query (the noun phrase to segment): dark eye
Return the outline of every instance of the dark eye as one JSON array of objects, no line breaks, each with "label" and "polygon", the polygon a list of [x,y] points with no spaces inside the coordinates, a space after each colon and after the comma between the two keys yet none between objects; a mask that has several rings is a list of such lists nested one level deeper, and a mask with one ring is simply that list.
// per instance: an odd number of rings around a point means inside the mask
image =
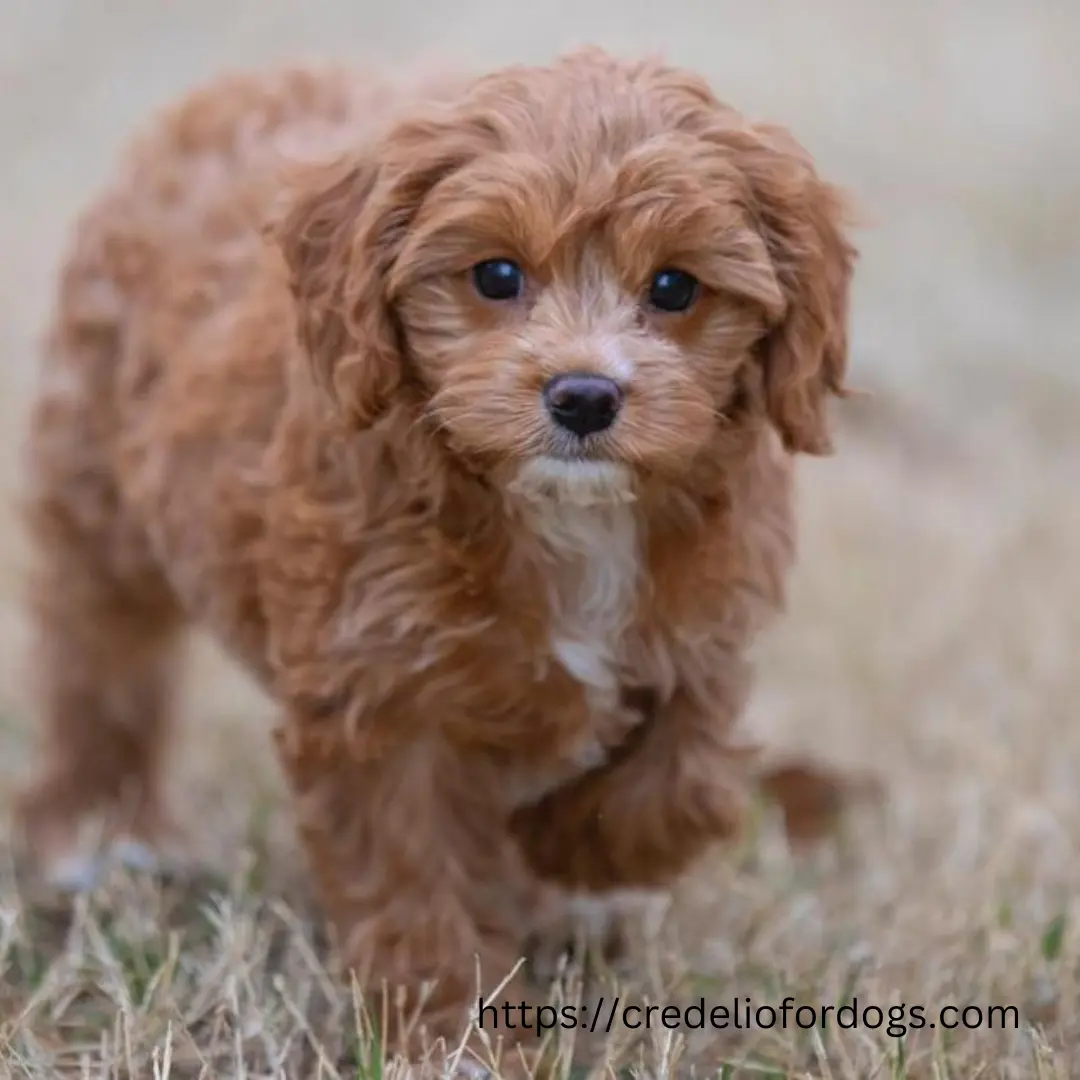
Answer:
[{"label": "dark eye", "polygon": [[656,273],[651,282],[648,295],[649,304],[656,309],[665,312],[683,312],[690,308],[698,295],[699,283],[697,279],[688,273],[677,269],[665,268]]},{"label": "dark eye", "polygon": [[523,291],[525,278],[522,269],[510,259],[494,259],[479,263],[473,269],[473,279],[477,290],[484,298],[495,301],[504,301],[518,298]]}]

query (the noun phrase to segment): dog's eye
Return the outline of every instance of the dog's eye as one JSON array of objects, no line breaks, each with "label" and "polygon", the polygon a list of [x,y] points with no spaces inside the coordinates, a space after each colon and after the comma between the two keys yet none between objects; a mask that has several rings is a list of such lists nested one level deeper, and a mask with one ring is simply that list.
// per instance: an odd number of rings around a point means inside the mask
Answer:
[{"label": "dog's eye", "polygon": [[653,277],[649,287],[648,300],[651,306],[659,311],[676,313],[688,310],[696,300],[699,290],[699,282],[693,275],[677,269],[666,268],[658,271]]},{"label": "dog's eye", "polygon": [[473,279],[477,290],[484,298],[495,301],[504,301],[518,298],[523,291],[525,279],[522,269],[513,261],[505,259],[494,259],[477,264],[473,269]]}]

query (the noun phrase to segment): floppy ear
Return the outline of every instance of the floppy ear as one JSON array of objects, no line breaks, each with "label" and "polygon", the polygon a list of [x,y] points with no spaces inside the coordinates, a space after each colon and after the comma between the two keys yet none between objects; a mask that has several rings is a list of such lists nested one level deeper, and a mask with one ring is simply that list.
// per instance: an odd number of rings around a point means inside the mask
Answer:
[{"label": "floppy ear", "polygon": [[347,160],[306,170],[299,176],[293,203],[272,231],[288,269],[290,288],[295,301],[298,336],[315,383],[326,390],[348,422],[359,429],[371,425],[386,408],[401,380],[401,360],[397,330],[383,284],[386,268],[394,254],[381,243],[372,213],[380,173],[374,163]]},{"label": "floppy ear", "polygon": [[847,396],[844,382],[848,359],[848,313],[850,288],[857,252],[843,234],[848,209],[840,191],[819,178],[807,153],[783,129],[762,125],[730,133],[751,188],[751,212],[765,241],[787,309],[759,345],[766,410],[788,451],[822,455],[830,453],[832,446],[826,413],[828,395]]},{"label": "floppy ear", "polygon": [[432,114],[421,112],[397,123],[361,158],[348,159],[302,172],[294,202],[273,231],[288,269],[291,289],[296,304],[298,335],[316,382],[328,392],[346,419],[356,428],[370,427],[389,406],[406,378],[403,336],[393,308],[396,295],[406,278],[397,264],[411,226],[428,192],[443,178],[479,154],[494,133],[485,120],[436,109]]}]

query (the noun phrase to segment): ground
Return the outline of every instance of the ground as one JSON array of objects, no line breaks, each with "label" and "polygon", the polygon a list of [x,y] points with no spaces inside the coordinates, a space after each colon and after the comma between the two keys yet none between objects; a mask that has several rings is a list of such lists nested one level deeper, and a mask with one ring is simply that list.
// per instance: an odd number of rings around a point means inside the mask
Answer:
[{"label": "ground", "polygon": [[[445,55],[481,64],[546,57],[559,46],[592,40],[622,51],[658,50],[709,75],[720,93],[745,110],[789,123],[831,174],[858,193],[866,219],[854,317],[853,382],[873,395],[844,406],[838,456],[802,468],[803,547],[788,618],[765,641],[750,726],[779,752],[806,751],[835,764],[875,769],[888,780],[889,803],[817,852],[792,854],[768,813],[738,850],[721,852],[688,881],[634,976],[660,1003],[751,1004],[857,1005],[858,1026],[706,1030],[614,1029],[604,1041],[616,1062],[663,1074],[865,1077],[1077,1076],[1080,883],[1080,669],[1073,663],[1080,634],[1080,501],[1076,500],[1079,436],[1080,106],[1074,63],[1080,8],[1054,0],[910,0],[905,4],[690,1],[680,5],[594,0],[518,4],[460,0],[444,10],[422,0],[376,6],[327,0],[193,0],[170,6],[127,0],[17,0],[0,8],[0,251],[0,479],[6,500],[19,492],[19,444],[52,277],[72,217],[103,177],[132,124],[194,81],[225,67],[325,52],[389,64]],[[29,908],[20,900],[0,837],[0,1077],[376,1076],[380,1066],[344,1051],[363,1044],[348,996],[331,982],[266,735],[271,710],[204,642],[194,650],[176,788],[217,872],[201,884],[163,890],[140,878],[117,880],[70,914]],[[9,515],[0,575],[0,804],[22,775],[33,751],[19,587],[26,551]],[[1015,1006],[971,1030],[945,1030],[940,1008]],[[889,1032],[871,1011],[904,1003],[908,1020]]]}]

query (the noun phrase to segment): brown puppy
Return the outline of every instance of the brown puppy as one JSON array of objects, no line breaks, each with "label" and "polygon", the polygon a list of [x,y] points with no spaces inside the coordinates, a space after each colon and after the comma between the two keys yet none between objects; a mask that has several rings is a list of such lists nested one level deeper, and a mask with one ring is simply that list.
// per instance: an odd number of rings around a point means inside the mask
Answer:
[{"label": "brown puppy", "polygon": [[[730,737],[749,688],[745,650],[767,614],[780,607],[793,548],[791,455],[829,451],[825,398],[842,391],[852,248],[842,234],[843,201],[782,129],[748,123],[693,76],[657,62],[625,63],[588,49],[554,63],[401,94],[343,73],[307,69],[223,79],[166,113],[136,145],[114,185],[82,220],[64,275],[32,433],[31,531],[42,564],[35,586],[48,766],[20,807],[26,839],[48,876],[79,883],[91,867],[78,847],[80,824],[96,817],[127,854],[173,845],[177,831],[159,797],[170,665],[182,627],[193,618],[210,628],[283,707],[277,743],[324,903],[363,986],[439,981],[423,1012],[431,1033],[454,1036],[475,998],[476,956],[489,987],[511,968],[558,886],[573,892],[664,886],[737,824],[747,775]],[[313,158],[284,187],[279,160]]]}]

